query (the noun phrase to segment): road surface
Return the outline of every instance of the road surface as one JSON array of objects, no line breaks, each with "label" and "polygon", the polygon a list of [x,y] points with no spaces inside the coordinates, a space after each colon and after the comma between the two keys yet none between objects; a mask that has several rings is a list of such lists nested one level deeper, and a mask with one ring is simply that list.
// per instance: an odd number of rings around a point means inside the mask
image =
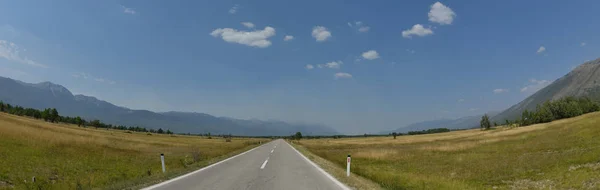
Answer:
[{"label": "road surface", "polygon": [[263,145],[249,151],[215,164],[193,172],[156,185],[144,189],[147,190],[185,190],[196,189],[241,190],[251,189],[262,190],[279,190],[283,189],[288,190],[309,190],[349,189],[303,156],[293,148],[286,141],[279,139]]}]

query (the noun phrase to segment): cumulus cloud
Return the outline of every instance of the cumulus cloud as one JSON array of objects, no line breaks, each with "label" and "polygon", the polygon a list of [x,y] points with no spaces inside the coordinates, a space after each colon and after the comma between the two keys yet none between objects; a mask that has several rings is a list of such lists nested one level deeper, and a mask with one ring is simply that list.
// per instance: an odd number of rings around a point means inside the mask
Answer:
[{"label": "cumulus cloud", "polygon": [[373,60],[379,58],[379,54],[374,50],[369,50],[369,51],[362,53],[362,57],[365,59],[369,60]]},{"label": "cumulus cloud", "polygon": [[220,28],[215,30],[210,33],[213,37],[221,37],[224,41],[232,43],[236,43],[245,45],[250,46],[264,48],[269,47],[272,43],[267,39],[275,35],[275,29],[271,27],[267,26],[264,30],[246,31],[240,31],[230,28]]},{"label": "cumulus cloud", "polygon": [[248,28],[250,28],[250,29],[255,27],[255,25],[253,23],[249,22],[242,22],[241,24]]},{"label": "cumulus cloud", "polygon": [[348,78],[352,78],[352,75],[348,73],[339,72],[334,74],[335,79],[341,79]]},{"label": "cumulus cloud", "polygon": [[358,28],[358,31],[362,33],[368,32],[370,29],[370,27],[368,26],[363,25],[363,22],[359,21],[355,21],[357,22],[354,22],[354,24],[350,22],[347,23],[349,27],[356,28]]},{"label": "cumulus cloud", "polygon": [[581,42],[580,46],[583,46],[581,47],[586,46],[586,42]]},{"label": "cumulus cloud", "polygon": [[128,14],[129,14],[133,15],[137,13],[133,8],[129,8],[124,6],[121,6],[123,10],[123,13]]},{"label": "cumulus cloud", "polygon": [[92,76],[92,75],[85,73],[76,73],[71,76],[78,79],[80,79],[91,80],[102,83],[112,84],[116,84],[116,82],[111,80],[106,79]]},{"label": "cumulus cloud", "polygon": [[239,8],[240,8],[239,4],[234,5],[233,7],[229,9],[229,13],[232,14],[236,14]]},{"label": "cumulus cloud", "polygon": [[523,93],[534,93],[552,83],[550,82],[552,81],[544,80],[530,79],[526,85],[519,90]]},{"label": "cumulus cloud", "polygon": [[543,46],[540,46],[538,50],[537,51],[538,55],[540,53],[542,53],[546,51],[546,48]]},{"label": "cumulus cloud", "polygon": [[411,54],[414,54],[415,52],[415,50],[407,49],[406,50],[407,52]]},{"label": "cumulus cloud", "polygon": [[331,61],[333,62],[329,62],[324,64],[318,64],[317,67],[320,68],[326,68],[335,69],[339,69],[343,63],[342,61]]},{"label": "cumulus cloud", "polygon": [[328,31],[328,29],[322,26],[315,26],[312,31],[312,35],[316,40],[317,42],[321,42],[326,40],[332,36],[330,31]]},{"label": "cumulus cloud", "polygon": [[304,67],[308,70],[314,69],[314,66],[310,64],[308,64]]},{"label": "cumulus cloud", "polygon": [[502,93],[509,92],[509,89],[495,89],[494,88],[493,93],[496,94]]},{"label": "cumulus cloud", "polygon": [[364,32],[362,33],[367,32],[370,30],[370,27],[367,26],[363,26],[358,29],[359,32]]},{"label": "cumulus cloud", "polygon": [[283,40],[285,41],[289,41],[294,39],[294,36],[288,35],[286,35]]},{"label": "cumulus cloud", "polygon": [[406,38],[412,38],[413,35],[419,36],[421,37],[433,34],[433,31],[429,28],[425,28],[420,24],[416,24],[410,29],[402,31],[402,36]]},{"label": "cumulus cloud", "polygon": [[0,40],[0,58],[2,58],[19,63],[38,67],[47,68],[47,66],[45,65],[32,60],[27,57],[21,55],[21,51],[26,51],[22,49],[17,45],[12,42],[7,41],[3,40]]},{"label": "cumulus cloud", "polygon": [[428,13],[429,21],[443,25],[448,25],[452,23],[454,18],[456,15],[454,11],[448,7],[439,2],[437,2],[432,5],[431,6],[430,12]]}]

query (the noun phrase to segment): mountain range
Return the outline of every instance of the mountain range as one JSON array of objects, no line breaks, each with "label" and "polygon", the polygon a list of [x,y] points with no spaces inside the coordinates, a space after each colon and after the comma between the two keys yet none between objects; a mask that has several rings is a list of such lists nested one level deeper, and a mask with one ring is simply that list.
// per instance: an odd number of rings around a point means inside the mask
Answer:
[{"label": "mountain range", "polygon": [[[586,62],[573,69],[572,71],[531,95],[520,102],[501,112],[491,112],[487,113],[491,120],[503,124],[507,120],[514,120],[520,117],[524,110],[533,111],[537,105],[549,100],[556,100],[565,97],[587,97],[597,102],[600,102],[600,58],[595,60]],[[436,128],[461,129],[466,129],[478,127],[482,115],[464,117],[457,119],[443,119],[420,122],[408,125],[404,127],[389,131],[380,132],[380,134],[388,134],[392,132],[398,132],[405,133],[411,131],[418,131]]]},{"label": "mountain range", "polygon": [[551,83],[551,84],[541,89],[517,104],[492,117],[491,120],[504,123],[505,119],[513,120],[521,116],[522,112],[525,110],[531,111],[535,109],[537,105],[549,100],[555,100],[566,97],[587,97],[597,102],[600,102],[600,58],[595,60],[586,62],[580,65],[567,74]]},{"label": "mountain range", "polygon": [[4,102],[29,108],[41,109],[50,108],[56,108],[62,116],[80,116],[87,120],[98,119],[107,124],[133,126],[139,126],[151,129],[168,129],[177,133],[201,133],[226,134],[252,136],[278,136],[291,135],[297,132],[310,135],[334,135],[339,133],[328,126],[315,124],[291,123],[280,121],[246,120],[223,117],[217,117],[203,113],[181,112],[163,112],[159,113],[146,110],[135,110],[115,105],[105,101],[90,96],[80,95],[74,95],[66,88],[60,85],[49,82],[44,82],[33,84],[7,78],[0,77],[0,100]]}]

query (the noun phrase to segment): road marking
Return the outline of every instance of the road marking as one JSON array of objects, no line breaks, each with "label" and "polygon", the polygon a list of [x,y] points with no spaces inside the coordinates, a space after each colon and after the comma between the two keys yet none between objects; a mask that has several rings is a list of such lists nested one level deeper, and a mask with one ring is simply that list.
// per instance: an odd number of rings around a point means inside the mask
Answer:
[{"label": "road marking", "polygon": [[349,190],[351,189],[336,179],[317,165],[302,154],[292,146],[288,143],[286,142],[287,145],[291,147],[294,151],[302,157],[309,163],[315,167],[316,169],[322,173],[328,178],[341,188],[341,189],[345,190]]},{"label": "road marking", "polygon": [[271,152],[272,154],[274,152],[274,148]]},{"label": "road marking", "polygon": [[269,157],[265,160],[265,161],[260,168],[260,169],[264,169],[267,163],[268,163]]},{"label": "road marking", "polygon": [[[189,173],[172,179],[149,187],[144,188],[141,190],[151,190],[168,184],[173,182],[184,178],[194,174],[198,173],[215,166],[237,157],[243,155],[252,151],[263,146],[265,146],[263,145],[261,145],[245,152],[239,154],[226,159],[216,163],[200,169]],[[267,143],[264,145],[269,144]]]}]

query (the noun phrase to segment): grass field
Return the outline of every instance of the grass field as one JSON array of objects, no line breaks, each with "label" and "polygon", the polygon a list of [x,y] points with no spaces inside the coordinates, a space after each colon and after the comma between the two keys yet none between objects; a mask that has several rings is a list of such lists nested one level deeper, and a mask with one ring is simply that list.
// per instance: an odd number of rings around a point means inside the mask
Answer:
[{"label": "grass field", "polygon": [[373,181],[385,189],[600,189],[600,113],[596,112],[578,117],[547,123],[518,128],[500,127],[489,131],[471,130],[426,135],[390,137],[300,140],[300,145],[312,153],[333,163],[340,168],[345,168],[347,154],[352,154],[352,172]]},{"label": "grass field", "polygon": [[[112,189],[139,188],[205,166],[259,145],[259,140],[266,143],[267,139],[233,139],[229,143],[222,138],[209,139],[205,137],[151,134],[102,129],[82,128],[76,126],[64,124],[53,124],[33,119],[0,113],[0,189]],[[167,173],[162,174],[160,162],[160,152],[165,154]],[[36,183],[31,181],[35,175]]]}]

